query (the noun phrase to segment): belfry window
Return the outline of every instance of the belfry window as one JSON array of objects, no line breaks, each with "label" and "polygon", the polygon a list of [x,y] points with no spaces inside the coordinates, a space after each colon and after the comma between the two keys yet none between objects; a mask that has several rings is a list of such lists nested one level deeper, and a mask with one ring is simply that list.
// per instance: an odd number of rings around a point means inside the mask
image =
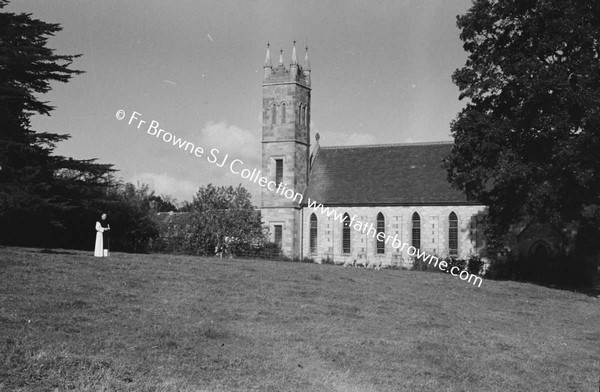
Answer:
[{"label": "belfry window", "polygon": [[304,122],[304,125],[308,125],[309,123],[308,112],[309,114],[308,107],[306,106],[304,106],[304,114],[303,118]]},{"label": "belfry window", "polygon": [[350,223],[350,219],[349,214],[345,213],[343,218],[342,237],[342,252],[346,254],[351,253],[351,236]]},{"label": "belfry window", "polygon": [[458,255],[458,220],[457,215],[452,211],[449,216],[449,252],[452,257]]},{"label": "belfry window", "polygon": [[272,119],[272,124],[276,124],[276,106],[277,105],[273,104],[271,114]]},{"label": "belfry window", "polygon": [[277,186],[282,183],[283,179],[283,159],[275,159],[275,182]]},{"label": "belfry window", "polygon": [[281,117],[281,124],[285,124],[286,122],[286,104],[284,103],[282,104]]},{"label": "belfry window", "polygon": [[383,240],[379,237],[386,237],[378,235],[381,233],[385,234],[385,219],[382,213],[380,212],[377,216],[377,221],[376,250],[377,254],[384,254],[385,252],[385,238]]},{"label": "belfry window", "polygon": [[421,222],[419,214],[416,211],[412,216],[412,246],[417,249],[420,249],[421,243]]},{"label": "belfry window", "polygon": [[310,217],[310,253],[316,253],[317,251],[318,225],[317,216],[313,213]]}]

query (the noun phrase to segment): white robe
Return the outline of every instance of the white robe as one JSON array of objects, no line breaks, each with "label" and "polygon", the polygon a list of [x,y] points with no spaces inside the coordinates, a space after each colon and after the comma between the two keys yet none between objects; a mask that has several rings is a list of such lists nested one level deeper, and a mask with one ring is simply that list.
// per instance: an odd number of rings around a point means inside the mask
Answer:
[{"label": "white robe", "polygon": [[96,237],[94,256],[97,257],[104,257],[108,256],[108,254],[104,255],[103,232],[106,230],[101,225],[99,221],[96,224],[95,228],[97,232]]}]

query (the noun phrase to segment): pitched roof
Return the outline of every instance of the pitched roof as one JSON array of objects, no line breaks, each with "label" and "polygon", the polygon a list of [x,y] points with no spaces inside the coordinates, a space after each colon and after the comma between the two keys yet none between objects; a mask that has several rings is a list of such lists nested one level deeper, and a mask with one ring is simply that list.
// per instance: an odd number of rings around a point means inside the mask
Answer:
[{"label": "pitched roof", "polygon": [[175,237],[183,235],[188,232],[193,225],[194,221],[194,215],[189,212],[158,212],[156,216],[158,227],[161,237]]},{"label": "pitched roof", "polygon": [[437,143],[424,143],[331,147],[320,147],[317,152],[309,176],[308,189],[305,193],[304,204],[310,199],[326,205],[405,205],[480,204],[467,201],[465,194],[451,188],[447,180],[446,170],[442,168],[442,159],[450,153],[453,142],[439,142]]}]

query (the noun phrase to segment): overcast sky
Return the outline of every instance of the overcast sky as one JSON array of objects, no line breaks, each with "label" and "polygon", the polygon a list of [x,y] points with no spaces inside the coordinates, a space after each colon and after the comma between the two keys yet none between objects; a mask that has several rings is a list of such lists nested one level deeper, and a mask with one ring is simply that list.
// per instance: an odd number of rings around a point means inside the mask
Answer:
[{"label": "overcast sky", "polygon": [[98,158],[100,162],[114,164],[123,180],[148,183],[159,194],[169,194],[180,200],[190,200],[199,186],[209,183],[224,185],[240,183],[252,192],[254,204],[259,204],[259,188],[222,168],[179,151],[116,119],[115,112],[121,108],[129,115],[136,109],[146,121],[157,120],[161,127],[207,148],[215,147],[245,162],[246,166],[260,168],[261,139],[262,69],[267,42],[271,43],[275,63],[282,47],[285,64],[289,64],[293,39],[297,41],[299,57],[304,59],[304,47],[308,44],[312,75],[312,138],[319,131],[321,145],[372,144],[450,140],[449,125],[465,103],[458,101],[458,89],[452,84],[451,73],[466,61],[455,18],[471,6],[470,0],[303,1],[91,0],[13,0],[4,11],[32,13],[35,18],[61,24],[63,28],[48,44],[60,54],[83,54],[72,67],[87,72],[64,84],[57,84],[44,98],[57,108],[50,117],[34,117],[34,130],[70,134],[73,138],[58,145],[57,153],[78,158]]}]

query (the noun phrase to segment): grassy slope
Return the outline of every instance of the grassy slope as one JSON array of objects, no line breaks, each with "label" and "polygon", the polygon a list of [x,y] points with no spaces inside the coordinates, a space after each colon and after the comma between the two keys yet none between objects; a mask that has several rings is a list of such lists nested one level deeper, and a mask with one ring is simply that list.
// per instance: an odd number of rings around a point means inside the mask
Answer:
[{"label": "grassy slope", "polygon": [[600,353],[600,299],[523,283],[485,281],[479,289],[447,275],[422,272],[356,270],[327,265],[210,259],[182,256],[114,254],[110,259],[95,259],[90,253],[44,254],[35,249],[0,248],[0,390],[157,391],[594,391],[598,389]]}]

